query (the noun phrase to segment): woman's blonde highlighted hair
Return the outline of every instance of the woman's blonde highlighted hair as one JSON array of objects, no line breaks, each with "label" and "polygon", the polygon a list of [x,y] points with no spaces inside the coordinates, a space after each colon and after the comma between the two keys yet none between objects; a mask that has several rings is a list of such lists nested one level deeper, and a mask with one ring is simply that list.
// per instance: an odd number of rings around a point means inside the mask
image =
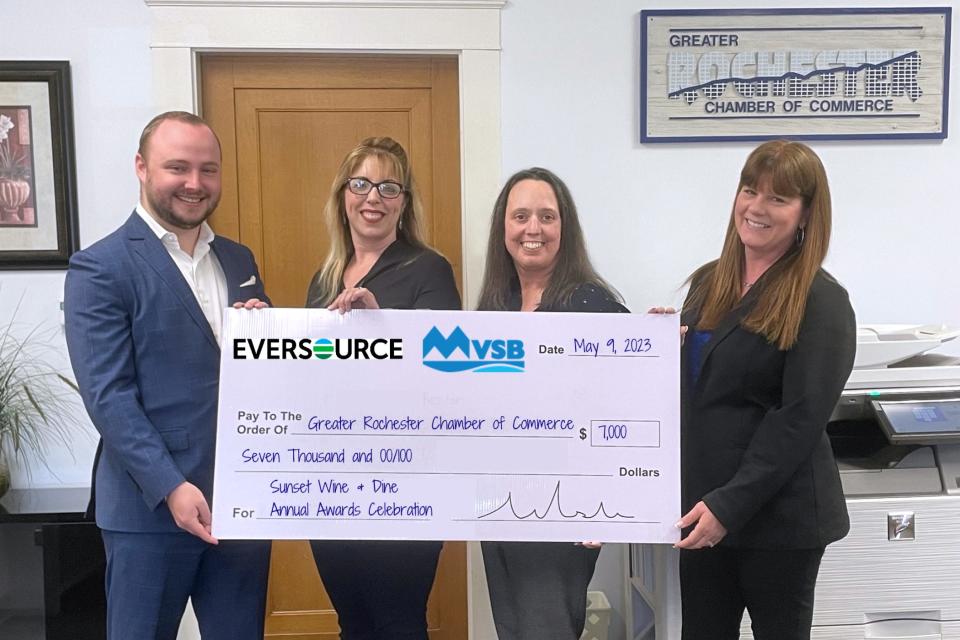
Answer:
[{"label": "woman's blonde highlighted hair", "polygon": [[[801,197],[805,216],[795,243],[760,279],[754,286],[759,289],[757,302],[741,323],[744,328],[761,335],[782,350],[790,349],[796,342],[810,287],[827,254],[831,230],[831,198],[825,170],[818,156],[807,145],[782,139],[761,144],[749,156],[741,172],[737,193],[745,186],[754,187],[767,179],[773,192],[785,197]],[[745,253],[736,225],[735,215],[732,210],[720,258],[701,267],[690,278],[692,287],[684,308],[701,310],[698,329],[713,330],[725,316],[741,302]]]},{"label": "woman's blonde highlighted hair", "polygon": [[325,305],[332,301],[339,292],[344,272],[355,252],[344,202],[344,191],[349,178],[357,177],[355,173],[367,158],[377,158],[396,178],[404,188],[404,205],[400,214],[396,236],[417,248],[427,248],[423,235],[423,207],[406,151],[398,142],[389,137],[371,137],[364,140],[348,153],[342,162],[331,184],[330,193],[323,210],[323,216],[330,238],[330,249],[317,276],[318,290],[322,292],[323,299],[311,300],[311,304]]}]

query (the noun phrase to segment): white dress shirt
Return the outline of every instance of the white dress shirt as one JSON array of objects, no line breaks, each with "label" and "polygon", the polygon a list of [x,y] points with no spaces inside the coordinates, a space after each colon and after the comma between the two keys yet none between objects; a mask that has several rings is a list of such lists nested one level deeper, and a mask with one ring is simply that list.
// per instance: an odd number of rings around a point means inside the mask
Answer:
[{"label": "white dress shirt", "polygon": [[209,245],[216,235],[205,221],[201,224],[199,237],[192,256],[181,249],[176,234],[163,228],[139,202],[136,207],[136,211],[160,240],[175,263],[189,286],[212,330],[219,344],[222,330],[222,314],[228,303],[226,278],[218,259]]}]

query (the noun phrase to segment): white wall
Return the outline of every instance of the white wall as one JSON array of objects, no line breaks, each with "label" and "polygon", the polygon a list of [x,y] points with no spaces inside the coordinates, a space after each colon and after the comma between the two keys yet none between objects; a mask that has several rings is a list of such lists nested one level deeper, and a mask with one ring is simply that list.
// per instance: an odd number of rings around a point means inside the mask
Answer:
[{"label": "white wall", "polygon": [[[80,240],[84,247],[115,229],[132,209],[137,197],[137,183],[133,170],[133,159],[140,130],[152,114],[152,86],[149,50],[149,28],[147,7],[139,0],[107,0],[91,3],[70,0],[6,0],[3,4],[3,35],[0,39],[0,60],[70,60],[73,90]],[[0,324],[6,324],[22,296],[16,320],[28,326],[43,322],[54,331],[53,344],[64,354],[61,362],[55,363],[71,375],[61,332],[59,307],[65,271],[0,271]],[[81,406],[77,418],[87,433],[76,438],[72,448],[58,451],[51,457],[51,471],[35,464],[32,479],[26,478],[22,470],[14,470],[13,486],[88,485],[96,437]]]},{"label": "white wall", "polygon": [[[640,9],[686,8],[769,7],[778,3],[750,1],[645,2],[637,0],[605,0],[601,3],[569,0],[519,0],[510,3],[502,13],[502,126],[504,175],[534,164],[553,169],[569,184],[585,226],[589,247],[596,266],[625,296],[634,311],[658,304],[681,302],[677,289],[695,267],[718,255],[742,164],[756,143],[640,144],[638,130],[639,34],[636,22]],[[860,322],[960,322],[960,224],[957,220],[958,172],[960,165],[960,136],[954,116],[948,140],[941,142],[812,142],[826,166],[834,199],[834,230],[827,268],[848,288]],[[891,6],[959,5],[955,2],[814,1],[795,0],[790,7]],[[960,86],[960,68],[954,36],[951,86]]]}]

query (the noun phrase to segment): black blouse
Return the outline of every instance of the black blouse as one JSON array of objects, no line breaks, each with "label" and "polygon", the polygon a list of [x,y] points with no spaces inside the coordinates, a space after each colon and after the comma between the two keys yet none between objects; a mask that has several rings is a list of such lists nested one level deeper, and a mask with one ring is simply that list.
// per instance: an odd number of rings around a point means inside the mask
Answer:
[{"label": "black blouse", "polygon": [[[445,258],[430,249],[414,247],[402,239],[397,239],[384,251],[371,269],[355,286],[369,289],[375,297],[379,306],[385,309],[414,309],[461,310],[461,302],[451,265]],[[311,280],[307,295],[306,307],[313,308],[324,306],[320,303],[328,297],[318,282],[319,270]],[[342,282],[337,293],[342,292],[344,288]]]},{"label": "black blouse", "polygon": [[[629,313],[629,309],[615,300],[609,292],[593,283],[585,283],[578,286],[572,294],[568,303],[556,305],[549,307],[540,306],[535,311],[554,312],[588,312],[611,313]],[[511,294],[508,304],[508,311],[520,311],[522,306],[522,296],[518,282],[516,287],[511,290]]]}]

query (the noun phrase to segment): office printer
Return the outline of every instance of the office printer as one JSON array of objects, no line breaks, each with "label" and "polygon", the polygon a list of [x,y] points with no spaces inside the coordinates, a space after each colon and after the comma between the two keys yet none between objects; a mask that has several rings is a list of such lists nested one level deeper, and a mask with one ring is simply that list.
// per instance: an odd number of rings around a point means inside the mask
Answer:
[{"label": "office printer", "polygon": [[[859,328],[856,363],[828,426],[851,519],[851,531],[846,538],[829,546],[824,556],[817,584],[812,637],[819,640],[960,640],[960,357],[926,352],[960,335],[960,329],[940,326],[873,325]],[[749,621],[745,621],[743,637],[750,638]]]}]

